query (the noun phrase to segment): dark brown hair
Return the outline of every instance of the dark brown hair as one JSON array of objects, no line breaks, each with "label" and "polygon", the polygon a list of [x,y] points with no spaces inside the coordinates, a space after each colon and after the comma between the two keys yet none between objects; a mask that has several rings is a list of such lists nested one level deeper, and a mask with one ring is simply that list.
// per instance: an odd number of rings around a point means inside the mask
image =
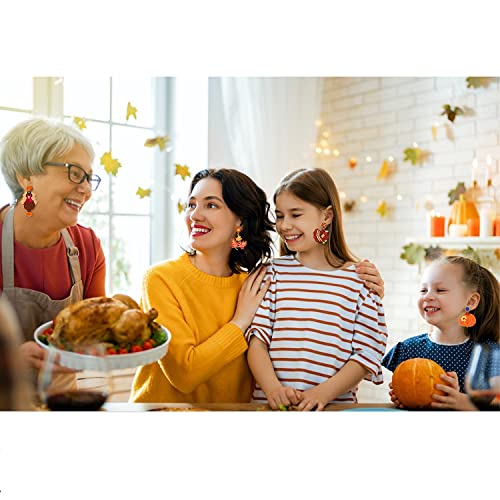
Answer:
[{"label": "dark brown hair", "polygon": [[[280,182],[274,193],[273,200],[276,205],[277,196],[284,192],[289,192],[298,198],[321,209],[331,206],[333,213],[333,220],[328,229],[329,233],[328,242],[325,246],[325,257],[332,266],[339,266],[338,259],[342,263],[359,260],[352,253],[347,246],[343,230],[340,200],[336,186],[331,176],[325,170],[318,168],[302,168],[287,174]],[[295,253],[289,250],[284,241],[280,241],[280,255],[291,255]]]},{"label": "dark brown hair", "polygon": [[266,262],[272,256],[272,240],[269,232],[274,230],[273,224],[269,217],[270,205],[267,200],[265,192],[251,179],[245,174],[237,170],[221,168],[222,169],[206,169],[199,172],[193,177],[189,191],[190,195],[199,181],[209,177],[218,180],[222,186],[222,196],[228,208],[242,220],[242,228],[241,237],[248,242],[244,250],[231,249],[229,265],[232,272],[238,274],[243,271],[250,272],[260,264]]},{"label": "dark brown hair", "polygon": [[467,333],[474,342],[485,342],[486,340],[499,341],[500,323],[500,292],[498,280],[490,271],[470,259],[460,256],[448,256],[437,261],[461,266],[463,275],[462,280],[465,286],[472,291],[476,291],[480,296],[480,300],[477,308],[472,311],[476,318],[476,324],[472,327],[467,328]]}]

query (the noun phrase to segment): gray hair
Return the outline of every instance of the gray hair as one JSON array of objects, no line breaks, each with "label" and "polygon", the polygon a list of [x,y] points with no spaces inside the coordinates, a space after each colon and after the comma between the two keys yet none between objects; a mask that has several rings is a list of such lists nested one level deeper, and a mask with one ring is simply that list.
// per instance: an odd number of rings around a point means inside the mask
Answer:
[{"label": "gray hair", "polygon": [[51,121],[44,119],[37,118],[24,121],[13,127],[3,138],[0,144],[0,161],[2,173],[5,180],[16,200],[22,196],[23,190],[17,179],[17,175],[28,177],[45,173],[44,164],[49,161],[53,161],[70,152],[75,145],[80,145],[88,154],[92,163],[95,155],[92,145],[88,139],[78,130],[72,126],[59,122]]}]

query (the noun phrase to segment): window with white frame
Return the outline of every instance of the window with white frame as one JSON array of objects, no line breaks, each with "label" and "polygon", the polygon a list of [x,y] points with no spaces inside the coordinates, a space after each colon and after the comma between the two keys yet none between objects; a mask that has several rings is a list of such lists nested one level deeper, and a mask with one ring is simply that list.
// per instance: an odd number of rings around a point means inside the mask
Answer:
[{"label": "window with white frame", "polygon": [[[173,117],[175,78],[100,78],[84,79],[55,77],[51,78],[0,79],[0,136],[4,135],[12,126],[34,115],[60,119],[74,126],[75,117],[83,119],[85,124],[82,132],[93,144],[96,154],[93,169],[103,180],[82,213],[79,222],[92,227],[102,242],[107,264],[107,294],[126,293],[137,299],[140,297],[142,276],[150,263],[177,255],[180,241],[177,203],[185,194],[186,182],[178,183],[173,165],[177,161],[185,163],[187,159],[178,157],[181,151],[170,151],[175,136],[189,137],[189,132],[178,128]],[[198,170],[206,166],[206,128],[195,137],[191,136],[190,149],[200,151]],[[99,161],[106,151],[122,165],[114,176],[107,174]],[[171,138],[163,152],[158,146],[145,147],[146,140],[167,135]],[[12,197],[4,182],[0,178],[0,200],[2,205],[11,201]],[[206,124],[206,109],[198,110],[196,121]],[[151,196],[140,197],[137,193],[138,188],[151,189]],[[203,102],[207,90],[203,83],[196,88]],[[136,116],[127,116],[128,102],[137,109]],[[175,107],[183,108],[182,102],[175,102]]]}]

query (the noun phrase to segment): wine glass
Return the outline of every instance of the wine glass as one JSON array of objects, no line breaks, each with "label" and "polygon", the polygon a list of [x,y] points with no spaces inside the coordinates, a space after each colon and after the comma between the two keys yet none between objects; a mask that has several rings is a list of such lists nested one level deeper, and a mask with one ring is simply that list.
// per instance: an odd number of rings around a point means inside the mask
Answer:
[{"label": "wine glass", "polygon": [[465,379],[465,388],[473,403],[480,410],[500,410],[500,344],[478,344],[474,346]]},{"label": "wine glass", "polygon": [[62,353],[66,357],[68,353],[63,353],[54,347],[50,346],[42,367],[39,374],[38,385],[39,396],[43,404],[47,406],[49,410],[70,411],[86,411],[99,410],[107,399],[112,390],[112,381],[106,355],[105,347],[102,343],[83,346],[79,346],[69,353],[73,361],[81,370],[70,373],[61,373],[56,370]]}]

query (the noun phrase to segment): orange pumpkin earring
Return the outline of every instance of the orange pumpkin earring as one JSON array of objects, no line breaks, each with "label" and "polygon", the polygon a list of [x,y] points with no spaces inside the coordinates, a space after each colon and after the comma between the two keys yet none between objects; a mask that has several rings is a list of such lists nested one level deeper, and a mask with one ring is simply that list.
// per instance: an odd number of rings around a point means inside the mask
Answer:
[{"label": "orange pumpkin earring", "polygon": [[246,247],[247,243],[247,241],[243,240],[240,234],[242,230],[242,227],[238,226],[236,229],[236,233],[231,242],[231,248],[238,250],[240,249],[242,250]]},{"label": "orange pumpkin earring", "polygon": [[322,223],[320,228],[316,228],[313,232],[313,237],[315,241],[323,245],[325,245],[328,241],[328,239],[329,231],[326,229],[327,225],[326,223]]},{"label": "orange pumpkin earring", "polygon": [[27,188],[26,192],[23,197],[22,202],[23,207],[26,211],[26,216],[31,217],[33,209],[35,208],[37,203],[34,195],[32,192],[33,187],[30,184]]},{"label": "orange pumpkin earring", "polygon": [[475,325],[476,323],[476,318],[470,311],[470,309],[467,305],[465,308],[465,313],[460,316],[458,320],[459,325],[465,327],[471,327]]}]

